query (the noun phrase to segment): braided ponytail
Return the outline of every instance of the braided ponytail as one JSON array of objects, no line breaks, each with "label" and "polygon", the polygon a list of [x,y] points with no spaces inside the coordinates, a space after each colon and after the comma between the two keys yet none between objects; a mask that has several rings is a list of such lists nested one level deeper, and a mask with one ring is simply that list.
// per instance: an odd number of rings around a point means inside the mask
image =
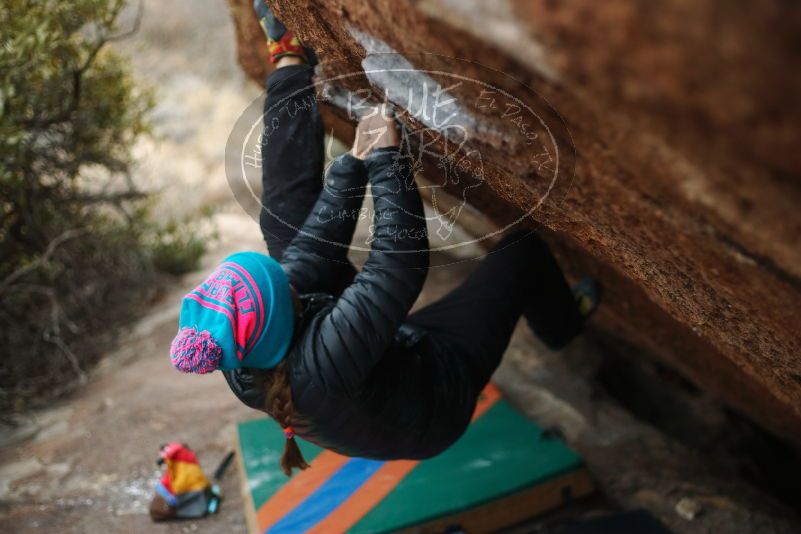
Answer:
[{"label": "braided ponytail", "polygon": [[280,464],[283,471],[287,476],[291,476],[294,468],[303,470],[309,467],[302,454],[296,442],[291,418],[294,414],[294,407],[292,399],[290,386],[287,374],[287,364],[285,359],[276,367],[264,375],[265,410],[272,418],[276,420],[283,429],[286,438],[285,447],[281,457]]}]

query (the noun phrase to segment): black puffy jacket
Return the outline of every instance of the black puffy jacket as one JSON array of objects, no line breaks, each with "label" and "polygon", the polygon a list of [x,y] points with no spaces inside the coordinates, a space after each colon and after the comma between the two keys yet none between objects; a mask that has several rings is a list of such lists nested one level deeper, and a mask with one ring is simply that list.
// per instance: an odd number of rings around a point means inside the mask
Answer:
[{"label": "black puffy jacket", "polygon": [[[287,356],[289,376],[296,413],[292,424],[298,435],[323,447],[345,455],[379,459],[426,458],[441,452],[457,439],[466,428],[476,402],[476,391],[469,372],[454,353],[439,346],[423,329],[404,322],[423,285],[428,265],[428,244],[423,207],[409,164],[396,149],[376,149],[363,162],[346,154],[334,161],[325,179],[325,187],[301,231],[285,251],[281,262],[305,307],[296,327],[294,342]],[[346,254],[359,216],[368,175],[374,200],[371,252],[364,267],[338,296],[343,273],[352,270]],[[237,387],[233,373],[225,375],[235,392]]]}]

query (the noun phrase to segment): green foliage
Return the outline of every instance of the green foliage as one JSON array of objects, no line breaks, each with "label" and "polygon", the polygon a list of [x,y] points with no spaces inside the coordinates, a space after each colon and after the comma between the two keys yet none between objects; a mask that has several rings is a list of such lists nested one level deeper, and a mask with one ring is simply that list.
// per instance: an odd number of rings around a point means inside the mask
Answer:
[{"label": "green foliage", "polygon": [[217,237],[213,227],[208,224],[213,210],[209,207],[202,207],[198,212],[179,219],[175,218],[170,219],[164,224],[154,226],[146,242],[152,264],[160,271],[174,275],[181,275],[196,270],[203,255],[206,251],[208,241]]},{"label": "green foliage", "polygon": [[[202,244],[192,240],[187,225],[158,230],[140,204],[146,196],[135,188],[130,178],[131,148],[139,136],[149,133],[147,115],[153,104],[153,95],[134,84],[125,60],[110,50],[107,43],[126,35],[115,23],[124,4],[123,0],[4,0],[0,9],[0,259],[0,402],[0,408],[19,408],[23,399],[54,394],[65,380],[85,378],[84,367],[99,355],[99,341],[130,313],[132,305],[153,290],[153,259],[175,272],[190,268],[202,252]],[[152,256],[149,246],[155,233],[178,236],[169,249]]]}]

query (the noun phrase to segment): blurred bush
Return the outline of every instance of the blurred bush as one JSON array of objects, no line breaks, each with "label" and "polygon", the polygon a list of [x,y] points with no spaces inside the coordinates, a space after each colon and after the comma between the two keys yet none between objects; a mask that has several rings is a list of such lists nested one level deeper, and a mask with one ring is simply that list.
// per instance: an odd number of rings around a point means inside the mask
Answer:
[{"label": "blurred bush", "polygon": [[23,408],[35,399],[47,399],[85,380],[87,367],[99,356],[102,345],[113,337],[114,327],[130,317],[131,311],[158,287],[154,264],[176,274],[193,269],[203,251],[202,242],[192,237],[187,221],[160,227],[148,217],[147,195],[136,189],[129,172],[132,165],[130,149],[139,136],[149,134],[147,115],[153,104],[152,94],[135,86],[125,61],[108,48],[108,43],[128,35],[137,28],[118,29],[115,21],[125,3],[120,0],[4,0],[0,12],[0,235],[0,414]]},{"label": "blurred bush", "polygon": [[211,206],[202,206],[198,210],[180,218],[171,218],[166,223],[154,225],[151,231],[144,241],[149,253],[152,264],[160,271],[174,275],[180,275],[195,270],[207,248],[207,244],[213,239],[217,238],[216,230],[210,222],[213,212]]}]

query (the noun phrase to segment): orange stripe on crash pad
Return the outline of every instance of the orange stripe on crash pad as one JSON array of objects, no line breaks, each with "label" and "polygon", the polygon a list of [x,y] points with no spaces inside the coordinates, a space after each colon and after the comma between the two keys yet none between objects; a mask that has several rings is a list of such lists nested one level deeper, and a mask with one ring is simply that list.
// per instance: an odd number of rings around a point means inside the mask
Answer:
[{"label": "orange stripe on crash pad", "polygon": [[474,421],[482,415],[501,398],[501,393],[494,384],[488,383],[480,395],[471,420]]},{"label": "orange stripe on crash pad", "polygon": [[[343,533],[352,527],[392,491],[412,470],[420,462],[413,460],[398,460],[387,462],[369,479],[343,503],[310,530],[306,534],[332,534]],[[474,421],[482,415],[501,398],[501,393],[491,382],[482,392],[478,400],[472,419]]]},{"label": "orange stripe on crash pad", "polygon": [[325,449],[312,461],[309,468],[294,475],[288,482],[260,507],[257,513],[257,522],[259,526],[260,532],[264,532],[278,521],[318,488],[347,462],[348,458]]}]

